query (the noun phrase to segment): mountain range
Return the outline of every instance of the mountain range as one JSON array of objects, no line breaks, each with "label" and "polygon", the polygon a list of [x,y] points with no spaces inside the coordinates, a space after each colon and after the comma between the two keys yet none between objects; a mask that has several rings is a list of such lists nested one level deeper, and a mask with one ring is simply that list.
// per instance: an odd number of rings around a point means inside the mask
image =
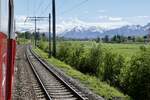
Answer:
[{"label": "mountain range", "polygon": [[110,37],[114,36],[115,35],[130,36],[142,36],[147,35],[150,31],[150,23],[148,23],[148,24],[144,26],[138,25],[128,25],[113,29],[104,29],[99,27],[93,26],[90,27],[78,26],[73,27],[72,29],[66,30],[59,35],[61,37],[75,39],[91,39],[99,37],[101,37],[101,38],[107,35]]}]

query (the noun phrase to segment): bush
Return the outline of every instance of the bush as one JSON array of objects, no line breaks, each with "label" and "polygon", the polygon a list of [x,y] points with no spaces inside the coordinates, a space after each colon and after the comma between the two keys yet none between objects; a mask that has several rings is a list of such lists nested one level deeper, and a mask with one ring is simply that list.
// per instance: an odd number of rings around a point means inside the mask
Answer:
[{"label": "bush", "polygon": [[103,54],[102,45],[98,44],[100,45],[93,44],[92,48],[90,48],[90,51],[85,55],[87,56],[82,57],[81,61],[80,66],[81,67],[83,72],[86,73],[92,74],[93,75],[97,75],[98,76],[99,75],[99,71],[102,66],[103,60]]},{"label": "bush", "polygon": [[101,65],[102,67],[103,57],[103,51],[101,45],[93,44],[93,47],[88,51],[85,50],[84,45],[80,44],[75,46],[67,43],[62,44],[59,48],[57,57],[57,58],[61,60],[61,61],[65,61],[68,64],[79,70],[84,73],[92,74],[93,75],[98,75],[99,73],[99,69]]},{"label": "bush", "polygon": [[48,49],[48,43],[43,41],[39,41],[38,43],[38,47],[46,52],[50,51]]},{"label": "bush", "polygon": [[110,52],[106,52],[105,54],[104,61],[104,67],[103,80],[109,82],[107,83],[111,83],[113,80],[113,76],[114,78],[113,73],[113,68],[115,64],[115,60],[114,57],[115,55]]},{"label": "bush", "polygon": [[57,56],[56,56],[59,60],[64,61],[67,63],[70,61],[68,60],[71,53],[70,49],[71,51],[70,47],[71,48],[70,46],[72,45],[68,43],[63,43],[65,44],[61,44],[59,47],[59,50],[57,52]]},{"label": "bush", "polygon": [[121,69],[122,68],[125,66],[125,61],[123,57],[123,56],[111,53],[112,52],[107,52],[105,53],[104,62],[104,69],[103,76],[103,80],[106,81],[112,85],[117,86],[119,86],[119,77]]},{"label": "bush", "polygon": [[124,69],[123,69],[121,74],[122,78],[121,82],[122,86],[122,88],[125,92],[126,93],[130,95],[134,100],[150,100],[150,51],[144,50],[140,52],[139,55],[137,55],[133,57],[132,58],[130,62],[130,65]]},{"label": "bush", "polygon": [[69,64],[79,70],[80,70],[80,67],[81,63],[80,65],[81,61],[82,57],[83,57],[85,52],[84,47],[83,45],[78,45],[76,46],[71,48],[72,50],[72,51],[69,57]]}]

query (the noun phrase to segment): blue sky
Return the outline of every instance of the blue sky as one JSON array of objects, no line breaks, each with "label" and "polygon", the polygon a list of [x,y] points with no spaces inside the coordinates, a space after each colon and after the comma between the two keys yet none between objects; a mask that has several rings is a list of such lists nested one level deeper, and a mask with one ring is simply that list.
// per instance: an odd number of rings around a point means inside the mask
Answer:
[{"label": "blue sky", "polygon": [[[150,0],[56,0],[57,21],[57,24],[60,25],[64,24],[67,25],[67,24],[69,25],[64,27],[67,27],[72,24],[70,23],[76,23],[76,25],[81,24],[86,24],[87,22],[88,26],[90,23],[99,25],[101,22],[102,24],[101,26],[105,25],[107,28],[107,24],[106,26],[105,23],[108,24],[108,27],[116,24],[119,26],[127,24],[139,24],[144,25],[150,22],[150,8],[149,3],[150,5]],[[48,14],[51,10],[51,0],[14,0],[15,2],[15,14],[17,17],[18,18],[25,16],[47,16]],[[20,22],[21,24],[21,20],[19,20]]]}]

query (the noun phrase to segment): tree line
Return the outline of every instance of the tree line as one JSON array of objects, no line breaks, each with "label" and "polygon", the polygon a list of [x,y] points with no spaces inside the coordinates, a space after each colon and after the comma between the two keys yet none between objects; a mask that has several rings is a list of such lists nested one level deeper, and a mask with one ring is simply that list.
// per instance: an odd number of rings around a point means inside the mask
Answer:
[{"label": "tree line", "polygon": [[97,42],[113,43],[135,43],[135,42],[139,43],[137,42],[142,43],[140,42],[146,43],[150,42],[150,36],[149,35],[141,36],[130,36],[116,35],[112,36],[114,37],[109,37],[107,34],[106,36],[102,38],[98,37],[95,39],[93,39]]}]

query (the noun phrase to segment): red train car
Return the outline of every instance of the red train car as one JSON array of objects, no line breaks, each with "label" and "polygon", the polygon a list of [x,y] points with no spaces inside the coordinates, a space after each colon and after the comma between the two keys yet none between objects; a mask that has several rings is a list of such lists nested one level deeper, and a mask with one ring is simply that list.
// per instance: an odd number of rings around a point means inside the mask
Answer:
[{"label": "red train car", "polygon": [[14,64],[16,48],[16,43],[15,39],[14,26],[14,11],[13,0],[0,0],[0,100],[11,100],[12,89],[12,85],[14,70]]}]

